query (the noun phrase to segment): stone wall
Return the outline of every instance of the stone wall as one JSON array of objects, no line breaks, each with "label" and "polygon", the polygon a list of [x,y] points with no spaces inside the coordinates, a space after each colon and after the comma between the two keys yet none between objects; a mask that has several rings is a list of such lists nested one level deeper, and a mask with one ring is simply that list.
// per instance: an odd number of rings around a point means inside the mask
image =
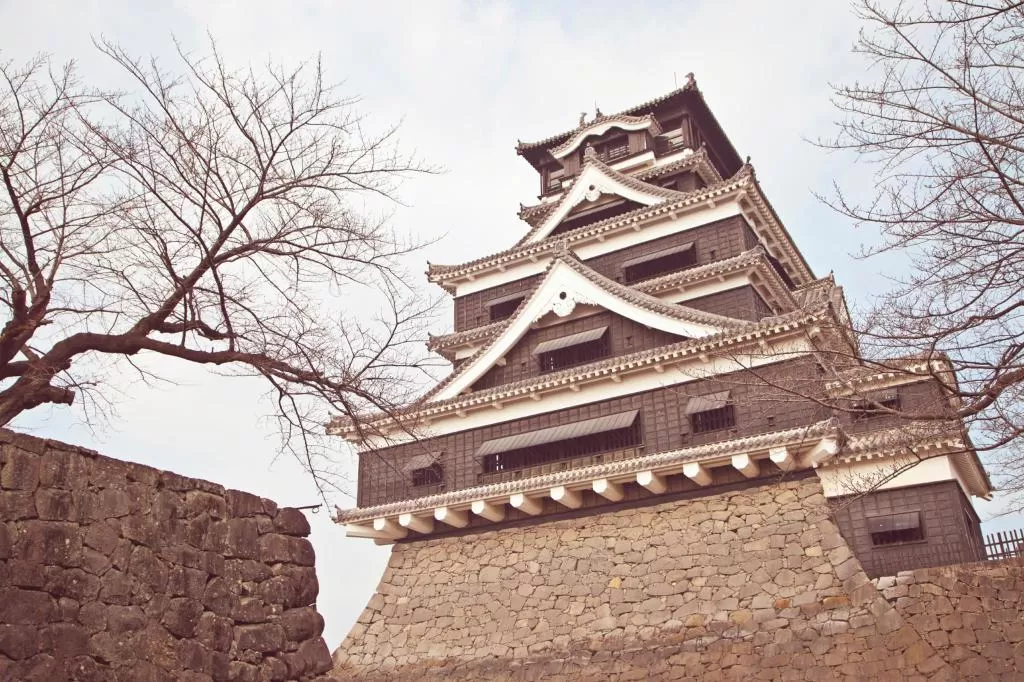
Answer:
[{"label": "stone wall", "polygon": [[[335,655],[335,674],[346,679],[375,680],[583,679],[820,680],[827,679],[936,680],[969,679],[976,669],[957,668],[955,651],[939,638],[923,637],[914,626],[915,613],[904,615],[871,583],[826,513],[819,483],[814,477],[718,491],[714,494],[481,533],[397,544],[376,594]],[[1014,671],[1024,671],[1024,649],[1010,640],[1018,631],[1007,627],[999,653]]]},{"label": "stone wall", "polygon": [[277,507],[272,501],[205,482],[110,458],[64,444],[0,430],[0,680],[124,680],[138,681],[275,680],[324,680],[331,658],[321,635],[324,623],[315,606],[318,589],[308,523],[300,511]]},{"label": "stone wall", "polygon": [[955,671],[957,679],[985,678],[990,679],[1019,680],[1024,674],[1024,558],[1001,561],[915,570],[901,573],[897,576],[879,578],[875,582],[884,595],[930,645],[936,648]]}]

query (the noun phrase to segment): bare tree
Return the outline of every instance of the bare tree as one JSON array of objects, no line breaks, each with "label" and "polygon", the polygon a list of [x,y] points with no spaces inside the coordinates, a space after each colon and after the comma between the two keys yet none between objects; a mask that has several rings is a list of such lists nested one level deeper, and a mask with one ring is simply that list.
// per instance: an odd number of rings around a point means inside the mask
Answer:
[{"label": "bare tree", "polygon": [[[1024,317],[1024,17],[1024,3],[1005,0],[929,0],[917,3],[860,1],[856,9],[864,25],[855,49],[871,62],[866,81],[836,87],[834,102],[841,114],[838,136],[821,144],[831,149],[852,151],[875,168],[876,191],[871,197],[853,197],[838,190],[825,201],[856,223],[877,230],[881,237],[863,256],[899,252],[910,266],[894,278],[892,290],[875,300],[856,322],[863,366],[873,370],[928,377],[941,383],[955,408],[902,415],[914,420],[964,419],[979,449],[992,451],[997,481],[1004,489],[1024,493],[1024,452],[1020,438],[1024,427]],[[909,354],[936,360],[925,365],[887,360]],[[832,377],[841,383],[851,372],[844,368]]]},{"label": "bare tree", "polygon": [[[407,286],[400,260],[418,245],[399,238],[385,217],[374,218],[356,202],[372,196],[391,201],[398,179],[425,168],[396,151],[394,128],[375,136],[364,134],[355,103],[324,82],[320,63],[232,71],[213,47],[205,58],[179,52],[179,73],[170,73],[154,60],[137,60],[112,43],[97,45],[133,86],[123,93],[105,92],[82,83],[73,64],[57,69],[48,59],[0,64],[0,296],[6,317],[0,336],[0,426],[40,404],[71,404],[77,397],[102,396],[106,382],[90,360],[103,356],[127,360],[145,352],[265,378],[274,398],[286,448],[302,459],[323,496],[335,483],[332,464],[319,439],[329,412],[355,416],[369,407],[387,411],[407,401],[414,390],[429,306]],[[370,321],[350,314],[356,300],[375,299],[385,313]],[[374,310],[363,305],[363,318]]]}]

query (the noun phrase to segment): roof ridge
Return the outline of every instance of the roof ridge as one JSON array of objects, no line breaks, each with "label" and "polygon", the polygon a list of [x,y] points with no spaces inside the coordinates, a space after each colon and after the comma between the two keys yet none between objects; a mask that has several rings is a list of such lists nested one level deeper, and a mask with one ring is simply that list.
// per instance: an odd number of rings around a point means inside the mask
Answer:
[{"label": "roof ridge", "polygon": [[[657,104],[679,94],[690,91],[700,92],[693,74],[689,73],[684,86],[675,88],[667,93],[633,106],[611,115],[603,116],[601,120],[625,116],[635,116],[641,110]],[[535,142],[527,142],[517,141],[516,151],[520,154],[524,151],[552,144],[561,138],[567,138],[593,125],[594,121],[583,125],[579,125],[572,129],[559,134],[553,135]]]},{"label": "roof ridge", "polygon": [[[539,383],[561,382],[565,379],[578,379],[587,373],[599,373],[618,365],[639,363],[693,349],[697,350],[753,334],[774,331],[791,324],[812,320],[825,309],[816,310],[799,309],[777,316],[767,317],[757,322],[749,322],[739,327],[703,337],[685,339],[677,343],[604,359],[595,362],[496,386],[469,394],[462,394],[427,404],[426,400],[454,378],[458,371],[454,371],[436,387],[395,415],[404,414],[414,414],[426,407],[446,409],[468,398],[489,398],[495,395],[534,387]],[[390,416],[381,413],[367,416],[373,419],[386,418]],[[331,423],[352,421],[346,417],[338,417]],[[485,347],[466,360],[473,358],[485,351]]]},{"label": "roof ridge", "polygon": [[[678,280],[696,280],[731,268],[745,265],[756,260],[754,256],[767,253],[763,245],[759,244],[754,247],[734,256],[639,282],[633,285],[622,285],[644,293],[649,293],[648,289],[655,289],[663,283]],[[472,338],[489,335],[501,327],[504,320],[459,331],[437,335],[429,335],[428,348],[432,350],[453,344],[454,339],[463,337]],[[580,261],[587,267],[584,261]]]},{"label": "roof ridge", "polygon": [[670,209],[681,203],[691,201],[705,195],[728,190],[734,185],[737,189],[749,181],[748,175],[738,173],[733,176],[720,182],[687,192],[675,202],[669,202],[641,208],[594,223],[589,224],[534,243],[526,244],[521,242],[499,252],[454,265],[429,264],[427,276],[433,278],[475,267],[506,257],[528,253],[532,248],[541,253],[551,248],[556,239],[572,242],[591,231],[609,228],[617,223],[634,222],[639,219],[644,212],[651,212],[655,213]]}]

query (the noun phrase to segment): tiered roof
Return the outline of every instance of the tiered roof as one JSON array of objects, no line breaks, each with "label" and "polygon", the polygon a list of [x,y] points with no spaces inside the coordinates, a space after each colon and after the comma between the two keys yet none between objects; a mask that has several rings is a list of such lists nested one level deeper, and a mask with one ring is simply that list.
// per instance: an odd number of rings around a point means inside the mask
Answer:
[{"label": "tiered roof", "polygon": [[[510,318],[430,339],[429,349],[457,363],[456,369],[418,400],[391,413],[334,418],[327,429],[371,449],[425,436],[449,434],[562,409],[578,399],[566,397],[590,385],[605,386],[588,394],[598,401],[692,380],[709,367],[718,372],[744,368],[745,357],[775,362],[780,352],[810,355],[826,347],[856,349],[845,300],[831,275],[817,280],[765,196],[750,164],[742,162],[718,125],[691,77],[684,87],[612,116],[605,116],[539,142],[518,144],[517,151],[538,168],[574,152],[590,138],[614,127],[660,134],[659,118],[669,106],[683,105],[699,124],[710,146],[680,151],[655,161],[606,163],[588,148],[577,175],[535,206],[521,207],[520,216],[531,228],[511,248],[458,265],[429,265],[427,277],[455,295],[466,282],[473,293],[527,276],[536,277]],[[434,519],[463,528],[471,511],[493,521],[504,517],[503,504],[540,514],[538,500],[546,497],[577,509],[581,491],[589,490],[612,501],[620,499],[622,483],[634,483],[664,493],[663,477],[681,473],[701,487],[712,482],[706,468],[729,465],[748,477],[761,476],[758,461],[769,461],[781,471],[835,466],[891,453],[902,446],[947,457],[958,476],[974,494],[984,495],[992,488],[965,431],[944,425],[848,435],[834,418],[805,426],[647,454],[340,512],[336,520],[354,525],[351,532],[380,540],[402,538],[410,530],[432,533]],[[760,244],[735,256],[625,285],[591,268],[577,256],[581,248],[612,240],[587,253],[613,253],[625,242],[651,241],[666,234],[642,232],[650,225],[693,215],[688,225],[670,225],[676,231],[702,225],[700,212],[726,203],[717,216],[743,215]],[[475,388],[539,322],[585,315],[604,309],[679,340],[501,384]],[[687,293],[712,282],[718,292],[750,284],[776,314],[754,322],[687,307]],[[907,382],[865,364],[824,386],[833,397]],[[556,230],[581,207],[623,206],[599,201],[609,194],[640,207],[560,233]],[[693,171],[707,186],[681,192],[650,182],[679,171]],[[923,378],[946,370],[927,359],[899,361],[900,368],[921,365]],[[438,453],[416,454],[415,466],[436,461]],[[668,368],[681,370],[670,380],[663,379]],[[499,410],[516,406],[503,418]],[[619,170],[631,163],[633,172]]]},{"label": "tiered roof", "polygon": [[813,273],[780,221],[764,194],[750,165],[744,165],[734,177],[711,186],[688,192],[680,192],[678,197],[638,209],[543,239],[530,241],[525,239],[509,249],[457,265],[428,264],[428,280],[438,284],[451,293],[455,293],[457,281],[478,277],[488,272],[502,269],[518,262],[535,261],[543,257],[551,257],[556,251],[566,248],[576,248],[583,243],[607,238],[610,234],[627,229],[640,229],[649,222],[674,217],[681,213],[735,198],[744,200],[750,219],[766,242],[780,254],[790,266],[789,275],[797,284],[804,285],[816,280]]}]

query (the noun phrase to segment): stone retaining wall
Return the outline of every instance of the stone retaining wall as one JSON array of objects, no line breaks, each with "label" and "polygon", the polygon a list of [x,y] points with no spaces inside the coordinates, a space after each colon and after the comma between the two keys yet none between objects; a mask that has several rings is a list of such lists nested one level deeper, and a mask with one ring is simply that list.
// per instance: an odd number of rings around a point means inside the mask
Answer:
[{"label": "stone retaining wall", "polygon": [[883,595],[924,639],[940,652],[956,673],[958,679],[980,678],[1018,680],[1024,678],[1024,558],[1001,561],[916,570],[874,580]]},{"label": "stone retaining wall", "polygon": [[[335,656],[335,675],[348,680],[568,680],[717,679],[740,680],[968,680],[981,668],[958,665],[959,650],[929,631],[923,638],[914,625],[919,615],[885,598],[867,577],[826,513],[818,479],[805,478],[722,492],[713,495],[462,536],[452,536],[396,545],[378,590]],[[999,654],[1006,679],[1019,679],[1024,667],[1024,649],[1013,641],[1020,629],[1006,625],[998,650],[971,649],[978,658]],[[1008,588],[1001,603],[1020,593]]]},{"label": "stone retaining wall", "polygon": [[91,451],[0,430],[0,680],[73,680],[178,681],[237,680],[319,680],[330,668],[330,654],[321,636],[323,621],[315,607],[318,587],[308,523],[300,511],[277,507],[272,501],[202,481],[104,457]]}]

